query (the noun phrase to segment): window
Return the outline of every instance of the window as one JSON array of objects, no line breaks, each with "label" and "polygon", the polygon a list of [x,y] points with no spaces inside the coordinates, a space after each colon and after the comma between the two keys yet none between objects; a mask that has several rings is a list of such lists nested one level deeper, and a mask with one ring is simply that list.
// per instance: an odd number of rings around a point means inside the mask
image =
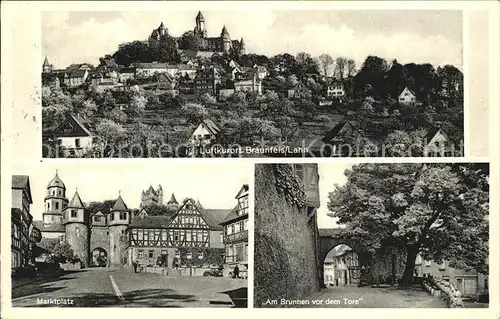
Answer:
[{"label": "window", "polygon": [[54,222],[55,220],[55,216],[51,216],[51,221]]},{"label": "window", "polygon": [[50,211],[50,203],[47,203],[47,210]]},{"label": "window", "polygon": [[80,146],[80,140],[81,139],[77,138],[75,140],[75,147],[79,148]]},{"label": "window", "polygon": [[167,255],[167,251],[165,250],[161,250],[161,255]]},{"label": "window", "polygon": [[248,221],[246,218],[243,222],[243,230],[248,230]]},{"label": "window", "polygon": [[74,218],[78,217],[78,212],[79,211],[73,210],[71,212],[71,217]]},{"label": "window", "polygon": [[166,230],[162,230],[161,233],[161,240],[165,242],[167,241],[167,232]]},{"label": "window", "polygon": [[127,218],[127,213],[125,212],[120,212],[120,220],[126,220]]},{"label": "window", "polygon": [[174,233],[174,241],[179,241],[179,231],[175,230]]},{"label": "window", "polygon": [[125,230],[123,228],[121,231],[122,236],[124,233],[125,235]]},{"label": "window", "polygon": [[55,209],[58,210],[59,208],[59,204],[57,201],[55,204]]},{"label": "window", "polygon": [[95,222],[100,222],[101,221],[101,217],[99,216],[95,216],[94,219]]},{"label": "window", "polygon": [[189,242],[192,240],[191,237],[191,231],[186,231],[186,241]]},{"label": "window", "polygon": [[175,256],[176,258],[180,258],[180,251],[178,250],[175,251]]},{"label": "window", "polygon": [[236,233],[240,232],[240,223],[239,222],[234,225],[235,229],[235,233]]},{"label": "window", "polygon": [[148,255],[149,258],[154,258],[154,250],[149,250]]},{"label": "window", "polygon": [[225,227],[226,235],[230,235],[232,234],[232,230],[231,225],[228,225]]},{"label": "window", "polygon": [[143,250],[138,250],[137,255],[138,258],[143,258]]},{"label": "window", "polygon": [[78,226],[75,230],[76,235],[78,238],[80,234]]},{"label": "window", "polygon": [[186,257],[187,259],[191,259],[192,257],[192,253],[190,250],[188,253],[187,251]]},{"label": "window", "polygon": [[203,259],[204,257],[203,251],[199,251],[201,252],[198,252],[198,259]]},{"label": "window", "polygon": [[110,220],[114,220],[114,213],[111,213],[110,216]]}]

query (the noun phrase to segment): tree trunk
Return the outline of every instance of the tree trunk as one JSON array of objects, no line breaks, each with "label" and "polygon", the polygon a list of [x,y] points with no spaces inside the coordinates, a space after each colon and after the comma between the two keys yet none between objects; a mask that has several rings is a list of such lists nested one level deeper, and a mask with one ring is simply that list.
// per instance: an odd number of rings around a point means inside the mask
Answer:
[{"label": "tree trunk", "polygon": [[405,268],[402,279],[400,285],[402,287],[410,287],[413,283],[414,270],[415,264],[415,260],[418,253],[418,247],[414,245],[410,245],[412,246],[408,246],[407,251],[406,263]]}]

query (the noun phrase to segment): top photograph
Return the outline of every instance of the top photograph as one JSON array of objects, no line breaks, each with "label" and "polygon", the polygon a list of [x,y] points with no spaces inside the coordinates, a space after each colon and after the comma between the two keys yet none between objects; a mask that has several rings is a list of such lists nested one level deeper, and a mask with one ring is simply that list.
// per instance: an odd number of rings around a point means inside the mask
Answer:
[{"label": "top photograph", "polygon": [[277,157],[464,157],[464,121],[463,20],[462,11],[410,10],[300,10],[196,11],[46,11],[41,13],[41,54],[40,58],[42,125],[42,154],[44,158],[162,158],[217,157],[252,158]]}]

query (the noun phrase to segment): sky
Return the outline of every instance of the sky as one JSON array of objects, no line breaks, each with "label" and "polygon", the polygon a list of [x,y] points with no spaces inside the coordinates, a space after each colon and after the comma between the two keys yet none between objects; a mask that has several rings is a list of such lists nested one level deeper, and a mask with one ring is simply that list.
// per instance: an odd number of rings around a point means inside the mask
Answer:
[{"label": "sky", "polygon": [[[359,10],[273,11],[260,9],[240,11],[202,11],[209,37],[220,35],[223,25],[227,27],[232,39],[244,38],[248,53],[264,54],[269,56],[286,52],[293,54],[300,52],[308,52],[314,57],[326,52],[334,57],[340,56],[354,59],[358,67],[368,55],[377,55],[391,61],[395,58],[401,63],[429,63],[436,65],[452,64],[461,70],[462,60],[462,11],[436,11],[422,10],[404,11],[374,10]],[[180,36],[183,32],[194,28],[197,11],[170,11],[94,11],[52,11],[42,12],[42,60],[46,54],[56,68],[64,68],[70,64],[87,62],[96,65],[99,57],[115,52],[120,43],[147,39],[153,29],[163,22],[171,35]]]},{"label": "sky", "polygon": [[328,200],[328,194],[335,189],[335,184],[342,186],[347,182],[347,178],[344,174],[345,170],[351,168],[353,164],[337,163],[318,163],[319,180],[320,206],[317,211],[318,221],[318,228],[335,228],[340,226],[336,223],[336,219],[326,215],[331,212],[327,209]]},{"label": "sky", "polygon": [[244,183],[248,185],[249,165],[235,162],[215,163],[204,163],[200,165],[186,164],[181,162],[171,163],[149,163],[129,162],[125,165],[113,161],[84,163],[75,163],[75,161],[59,161],[56,163],[52,162],[24,165],[14,165],[12,175],[29,175],[33,202],[31,206],[31,212],[35,220],[41,220],[44,209],[44,199],[47,185],[54,176],[56,171],[66,187],[66,196],[70,201],[77,189],[83,202],[100,201],[117,198],[120,191],[122,197],[129,208],[138,208],[142,190],[148,188],[150,184],[156,189],[161,183],[164,193],[164,201],[169,201],[172,191],[179,202],[186,197],[198,199],[205,208],[218,209],[232,209],[237,203],[235,197]]}]

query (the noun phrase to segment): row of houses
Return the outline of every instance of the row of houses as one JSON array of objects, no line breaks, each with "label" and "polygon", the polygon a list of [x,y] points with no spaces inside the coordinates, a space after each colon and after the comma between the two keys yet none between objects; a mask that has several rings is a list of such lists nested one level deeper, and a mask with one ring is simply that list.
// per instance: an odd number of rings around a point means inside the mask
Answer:
[{"label": "row of houses", "polygon": [[[249,189],[247,184],[243,185],[235,196],[236,204],[232,209],[206,209],[189,197],[178,203],[173,194],[167,205],[168,209],[159,213],[150,211],[150,206],[144,206],[139,209],[130,209],[120,194],[109,211],[89,211],[76,191],[70,201],[66,196],[66,186],[56,171],[54,178],[47,184],[42,219],[30,223],[32,229],[36,230],[36,242],[42,238],[57,239],[59,243],[66,243],[70,245],[74,253],[81,261],[83,267],[96,266],[106,267],[138,264],[143,266],[159,264],[168,268],[175,268],[188,264],[199,265],[209,263],[223,264],[228,272],[237,265],[244,271],[248,263],[248,205]],[[28,176],[13,176],[13,199],[20,199],[12,205],[18,205],[22,199],[26,208],[32,203]],[[17,268],[25,265],[34,258],[22,244],[20,252],[15,247],[17,232],[13,232],[12,267]],[[47,259],[42,255],[36,260],[42,262]]]}]

